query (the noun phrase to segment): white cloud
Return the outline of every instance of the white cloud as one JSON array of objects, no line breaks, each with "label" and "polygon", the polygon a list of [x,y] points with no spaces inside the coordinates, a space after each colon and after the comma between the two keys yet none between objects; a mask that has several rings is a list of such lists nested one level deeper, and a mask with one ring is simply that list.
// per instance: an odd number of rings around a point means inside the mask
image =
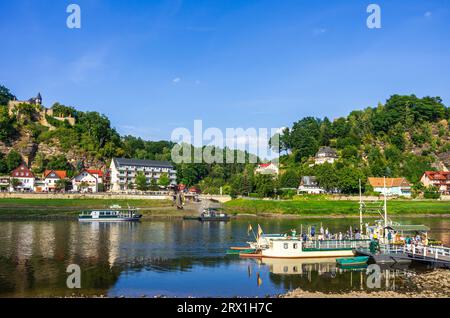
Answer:
[{"label": "white cloud", "polygon": [[177,77],[173,79],[172,82],[175,83],[179,83],[181,80],[181,78]]}]

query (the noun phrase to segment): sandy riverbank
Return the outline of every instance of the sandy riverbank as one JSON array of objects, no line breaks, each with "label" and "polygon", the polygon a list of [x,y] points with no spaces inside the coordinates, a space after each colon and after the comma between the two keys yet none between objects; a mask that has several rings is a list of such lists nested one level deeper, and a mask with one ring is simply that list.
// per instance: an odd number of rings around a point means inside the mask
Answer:
[{"label": "sandy riverbank", "polygon": [[343,293],[330,293],[306,291],[299,289],[294,290],[280,297],[285,298],[450,298],[450,270],[441,269],[437,269],[431,272],[423,274],[417,274],[411,277],[411,284],[406,288],[393,291],[355,291]]}]

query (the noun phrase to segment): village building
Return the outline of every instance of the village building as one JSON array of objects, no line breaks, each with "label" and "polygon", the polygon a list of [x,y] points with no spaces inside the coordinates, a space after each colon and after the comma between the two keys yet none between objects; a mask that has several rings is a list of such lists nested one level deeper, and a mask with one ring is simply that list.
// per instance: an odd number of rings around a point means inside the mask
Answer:
[{"label": "village building", "polygon": [[[21,164],[20,166],[15,169],[11,172],[10,186],[10,190],[13,191],[33,191],[34,189],[34,185],[35,177],[33,173],[31,171],[25,164]],[[17,184],[15,181],[13,180],[17,180]]]},{"label": "village building", "polygon": [[84,169],[76,176],[72,180],[72,190],[76,192],[89,193],[94,193],[98,192],[102,190],[103,178],[103,174],[101,170],[96,170]]},{"label": "village building", "polygon": [[58,187],[58,180],[62,180],[67,178],[67,174],[66,171],[60,170],[45,170],[43,177],[43,186],[40,184],[35,184],[35,191],[38,192],[53,192],[57,191]]},{"label": "village building", "polygon": [[330,147],[325,146],[327,147],[320,147],[314,158],[314,161],[315,165],[320,165],[326,163],[328,163],[333,164],[338,158],[338,156],[336,150]]},{"label": "village building", "polygon": [[255,173],[258,174],[279,175],[279,167],[275,164],[271,162],[271,163],[258,164],[257,168],[255,169]]},{"label": "village building", "polygon": [[9,191],[10,183],[10,176],[0,176],[0,192],[7,192]]},{"label": "village building", "polygon": [[113,158],[110,168],[110,173],[111,177],[110,186],[110,191],[122,191],[130,189],[130,186],[135,187],[136,183],[136,177],[138,173],[143,173],[147,179],[147,184],[151,184],[151,180],[154,179],[157,183],[163,172],[168,174],[170,185],[176,185],[176,171],[173,165],[167,161],[145,160],[138,159],[118,158]]},{"label": "village building", "polygon": [[326,192],[325,189],[321,188],[315,176],[304,176],[301,178],[301,182],[299,187],[297,191],[298,194],[304,193],[311,194],[322,194]]},{"label": "village building", "polygon": [[400,196],[411,197],[411,189],[412,185],[406,179],[402,177],[398,178],[389,178],[369,177],[368,180],[369,184],[372,186],[373,190],[387,196]]},{"label": "village building", "polygon": [[450,172],[446,171],[425,171],[421,178],[421,182],[425,187],[434,186],[436,187],[441,194],[446,195],[450,194]]}]

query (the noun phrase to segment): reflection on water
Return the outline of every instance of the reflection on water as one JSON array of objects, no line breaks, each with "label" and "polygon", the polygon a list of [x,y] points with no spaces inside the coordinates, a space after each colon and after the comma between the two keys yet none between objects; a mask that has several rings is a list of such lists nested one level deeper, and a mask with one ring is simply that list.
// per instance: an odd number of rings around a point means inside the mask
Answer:
[{"label": "reflection on water", "polygon": [[[337,267],[333,259],[306,260],[246,259],[225,256],[224,252],[229,246],[241,244],[246,241],[248,220],[239,220],[226,223],[203,223],[177,220],[173,221],[146,221],[139,223],[79,223],[75,221],[0,221],[0,296],[56,296],[71,295],[74,291],[66,288],[66,269],[69,264],[79,264],[82,270],[81,289],[76,294],[95,294],[137,296],[145,295],[190,296],[258,296],[272,295],[299,287],[311,291],[344,291],[366,288],[366,272],[364,268],[344,270]],[[431,226],[431,235],[449,245],[450,219],[414,219],[403,223],[424,223]],[[385,268],[382,273],[383,283],[382,288],[393,289],[401,287],[411,269],[407,268]],[[300,229],[300,220],[270,220],[259,220],[266,232],[282,232],[295,227]],[[322,220],[333,232],[347,230],[356,220]],[[314,224],[317,220],[302,220],[303,226]]]}]

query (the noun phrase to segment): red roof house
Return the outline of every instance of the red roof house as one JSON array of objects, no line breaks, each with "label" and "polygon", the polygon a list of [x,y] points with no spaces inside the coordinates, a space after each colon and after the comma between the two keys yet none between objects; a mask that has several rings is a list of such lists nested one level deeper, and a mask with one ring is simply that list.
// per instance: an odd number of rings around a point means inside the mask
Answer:
[{"label": "red roof house", "polygon": [[425,171],[423,175],[422,176],[421,181],[425,187],[432,186],[433,186],[437,187],[442,194],[450,194],[450,172],[448,171]]}]

